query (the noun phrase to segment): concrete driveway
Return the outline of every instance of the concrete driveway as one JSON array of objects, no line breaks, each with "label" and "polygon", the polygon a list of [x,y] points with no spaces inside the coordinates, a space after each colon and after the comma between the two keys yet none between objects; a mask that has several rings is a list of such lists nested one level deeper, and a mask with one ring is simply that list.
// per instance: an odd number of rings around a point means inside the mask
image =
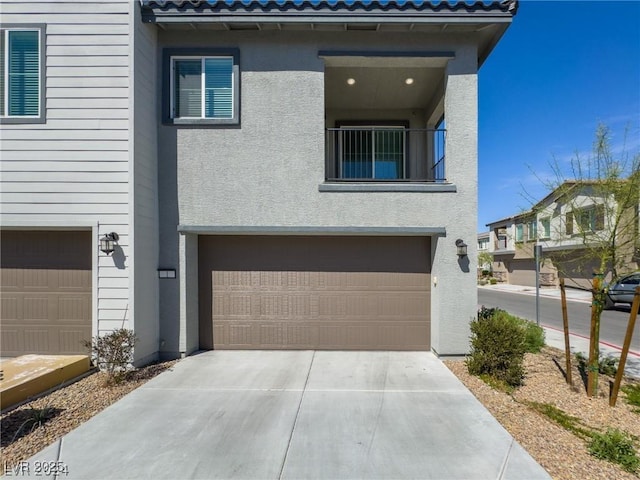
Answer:
[{"label": "concrete driveway", "polygon": [[144,385],[29,460],[32,473],[36,461],[59,461],[68,467],[68,474],[58,477],[73,479],[350,479],[523,479],[550,478],[432,353],[420,352],[213,351],[191,356]]}]

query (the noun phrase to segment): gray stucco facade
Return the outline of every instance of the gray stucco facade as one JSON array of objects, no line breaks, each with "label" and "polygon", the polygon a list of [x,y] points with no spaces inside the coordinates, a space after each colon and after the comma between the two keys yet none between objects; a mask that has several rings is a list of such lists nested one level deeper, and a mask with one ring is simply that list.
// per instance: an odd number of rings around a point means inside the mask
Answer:
[{"label": "gray stucco facade", "polygon": [[[160,256],[165,264],[178,266],[179,281],[161,283],[161,335],[166,353],[188,353],[197,349],[197,283],[193,272],[197,270],[197,234],[311,234],[346,235],[357,230],[359,235],[412,235],[417,228],[432,236],[431,334],[433,350],[441,355],[457,355],[467,353],[469,332],[468,325],[477,308],[475,269],[469,266],[477,264],[475,243],[477,200],[477,90],[478,46],[475,36],[420,33],[245,31],[159,31],[156,56],[161,59],[163,49],[211,46],[240,52],[240,125],[228,127],[159,125]],[[446,182],[438,184],[411,184],[357,183],[344,191],[325,182],[325,128],[332,127],[331,120],[349,113],[327,110],[325,78],[326,63],[319,52],[340,52],[347,59],[373,52],[399,58],[426,57],[443,51],[452,53],[441,70],[443,96],[441,103],[446,121]],[[363,109],[350,112],[350,117],[362,120],[400,118],[419,128],[433,127],[435,106],[411,109]],[[469,243],[469,257],[458,259],[455,245],[457,238]],[[180,337],[174,336],[179,315]]]}]

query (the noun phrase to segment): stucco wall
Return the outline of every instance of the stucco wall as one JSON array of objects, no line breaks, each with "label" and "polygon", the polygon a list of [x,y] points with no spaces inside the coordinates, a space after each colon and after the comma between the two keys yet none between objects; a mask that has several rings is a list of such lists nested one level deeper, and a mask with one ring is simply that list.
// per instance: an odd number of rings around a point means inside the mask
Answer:
[{"label": "stucco wall", "polygon": [[[477,300],[475,281],[477,186],[477,87],[475,46],[453,36],[434,37],[423,34],[378,34],[366,32],[346,32],[342,34],[225,32],[189,33],[159,32],[160,47],[210,46],[239,48],[240,55],[241,89],[241,125],[237,128],[187,127],[160,126],[159,135],[161,260],[179,264],[177,226],[393,227],[399,230],[415,227],[443,227],[448,234],[433,243],[433,275],[438,278],[432,294],[433,348],[440,354],[459,354],[467,351],[469,319],[475,315]],[[456,55],[447,68],[445,106],[447,125],[447,178],[455,187],[455,192],[319,192],[325,173],[324,139],[325,117],[323,60],[318,57],[318,50],[454,51]],[[161,284],[163,337],[175,329],[175,315],[179,314],[177,290]],[[454,242],[458,237],[469,243],[469,257],[459,263]]]}]

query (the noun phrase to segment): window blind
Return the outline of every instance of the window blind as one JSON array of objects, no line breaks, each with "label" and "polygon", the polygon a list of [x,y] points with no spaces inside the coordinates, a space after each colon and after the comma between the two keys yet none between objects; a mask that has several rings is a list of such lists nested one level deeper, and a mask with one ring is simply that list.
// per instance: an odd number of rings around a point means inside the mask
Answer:
[{"label": "window blind", "polygon": [[204,60],[205,80],[205,118],[233,118],[233,59],[228,57],[221,57],[219,58],[207,58]]},{"label": "window blind", "polygon": [[[8,66],[7,71],[8,79],[2,79],[2,87],[4,92],[6,82],[8,89],[8,116],[39,116],[40,87],[39,56],[39,32],[35,31],[8,31]],[[3,57],[3,65],[5,60]]]}]

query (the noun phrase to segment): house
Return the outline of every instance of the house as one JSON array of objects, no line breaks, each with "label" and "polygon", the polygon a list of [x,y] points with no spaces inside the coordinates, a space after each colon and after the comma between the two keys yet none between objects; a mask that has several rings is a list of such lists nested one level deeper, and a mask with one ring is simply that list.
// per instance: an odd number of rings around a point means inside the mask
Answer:
[{"label": "house", "polygon": [[[75,352],[79,340],[123,326],[134,329],[140,341],[136,349],[136,363],[189,354],[199,349],[323,349],[432,350],[440,355],[458,355],[468,351],[469,321],[476,312],[475,244],[465,253],[456,246],[475,237],[477,201],[477,71],[511,23],[517,2],[412,2],[140,1],[105,2],[2,2],[2,35],[8,74],[2,120],[2,354]],[[26,52],[30,61],[15,65],[31,78],[22,91],[12,91],[13,56]],[[19,46],[27,36],[31,47]]]},{"label": "house", "polygon": [[545,286],[557,286],[562,275],[567,285],[583,288],[591,288],[593,274],[602,270],[597,252],[598,246],[615,240],[620,258],[615,262],[619,273],[624,273],[638,268],[637,245],[634,245],[639,226],[638,212],[640,206],[635,204],[622,208],[611,192],[599,187],[597,182],[583,182],[567,181],[552,191],[529,210],[488,224],[491,237],[488,247],[493,255],[494,274],[499,280],[514,284],[535,286],[535,269],[534,248],[536,244],[542,246],[543,256],[540,266],[540,285]]},{"label": "house", "polygon": [[489,254],[490,232],[483,232],[477,234],[477,241],[478,263],[478,275],[481,275],[483,271],[490,271],[492,267],[492,262],[487,260],[487,257],[482,255],[484,254],[482,253]]}]

